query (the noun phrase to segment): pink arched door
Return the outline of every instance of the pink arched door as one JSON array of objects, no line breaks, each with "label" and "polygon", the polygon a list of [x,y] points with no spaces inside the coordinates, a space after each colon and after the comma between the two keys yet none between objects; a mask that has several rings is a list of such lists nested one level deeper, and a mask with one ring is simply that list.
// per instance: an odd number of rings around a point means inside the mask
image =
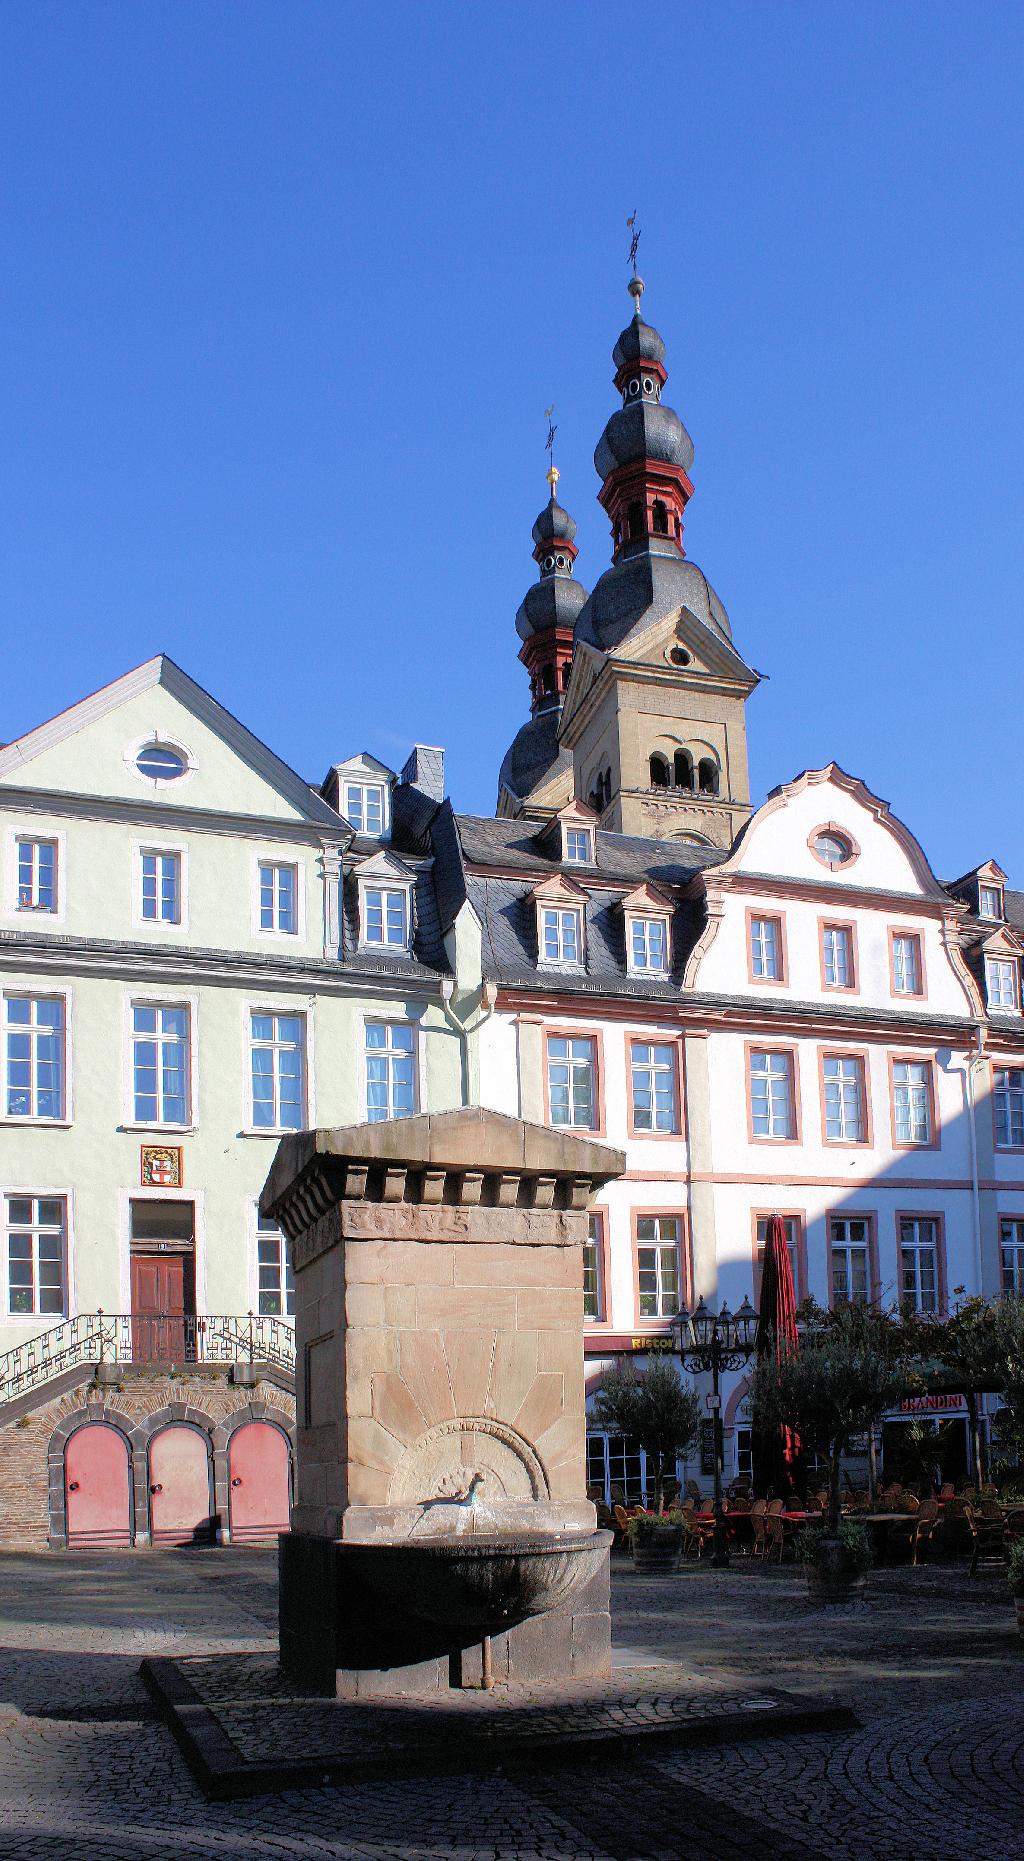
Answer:
[{"label": "pink arched door", "polygon": [[290,1451],[288,1439],[280,1429],[268,1422],[254,1421],[238,1427],[230,1437],[229,1452],[230,1531],[232,1543],[271,1538],[289,1529],[290,1479]]},{"label": "pink arched door", "polygon": [[68,1548],[124,1548],[132,1542],[128,1443],[115,1427],[101,1421],[83,1424],[70,1435],[65,1450],[65,1480]]},{"label": "pink arched door", "polygon": [[149,1456],[152,1541],[154,1545],[210,1543],[213,1532],[209,1452],[206,1437],[195,1428],[184,1423],[170,1423],[152,1437]]}]

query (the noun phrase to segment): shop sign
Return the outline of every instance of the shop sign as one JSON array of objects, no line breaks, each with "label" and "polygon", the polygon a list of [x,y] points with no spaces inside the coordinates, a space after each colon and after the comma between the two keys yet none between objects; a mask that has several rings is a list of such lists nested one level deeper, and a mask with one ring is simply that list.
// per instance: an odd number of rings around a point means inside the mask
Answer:
[{"label": "shop sign", "polygon": [[965,1413],[967,1405],[965,1397],[961,1393],[936,1392],[909,1396],[901,1400],[899,1414]]},{"label": "shop sign", "polygon": [[702,1419],[700,1423],[700,1459],[702,1475],[714,1475],[716,1459],[715,1423],[714,1419]]}]

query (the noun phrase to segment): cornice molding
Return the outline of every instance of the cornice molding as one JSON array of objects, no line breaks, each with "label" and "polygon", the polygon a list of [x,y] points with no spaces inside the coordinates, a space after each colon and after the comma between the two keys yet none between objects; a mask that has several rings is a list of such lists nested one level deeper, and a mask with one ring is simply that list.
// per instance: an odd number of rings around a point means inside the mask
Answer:
[{"label": "cornice molding", "polygon": [[320,820],[253,815],[173,805],[164,800],[126,799],[5,785],[0,785],[0,814],[22,813],[49,814],[75,819],[109,821],[144,827],[164,826],[178,833],[190,829],[195,832],[246,838],[300,840],[314,846],[335,846],[344,850],[353,839],[352,830],[339,818]]},{"label": "cornice molding", "polygon": [[60,935],[30,937],[16,932],[0,931],[0,967],[48,974],[96,974],[115,980],[171,983],[176,986],[218,983],[336,995],[393,995],[407,998],[410,992],[441,1000],[442,975],[411,963],[404,966],[325,958],[289,959],[244,952],[163,945],[118,944]]}]

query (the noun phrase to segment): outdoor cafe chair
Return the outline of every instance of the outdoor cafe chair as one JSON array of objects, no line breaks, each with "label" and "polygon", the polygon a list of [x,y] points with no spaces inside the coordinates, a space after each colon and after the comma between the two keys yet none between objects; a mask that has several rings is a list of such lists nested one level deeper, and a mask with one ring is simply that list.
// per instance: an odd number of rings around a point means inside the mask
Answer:
[{"label": "outdoor cafe chair", "polygon": [[767,1503],[762,1497],[754,1501],[751,1507],[750,1514],[753,1535],[751,1553],[752,1557],[765,1557],[767,1550],[766,1517],[767,1511]]},{"label": "outdoor cafe chair", "polygon": [[764,1520],[767,1544],[765,1553],[766,1561],[770,1561],[774,1557],[780,1564],[788,1549],[795,1558],[795,1547],[793,1543],[793,1525],[780,1513],[773,1513],[770,1508]]},{"label": "outdoor cafe chair", "polygon": [[969,1504],[964,1507],[964,1515],[973,1540],[973,1547],[969,1573],[972,1577],[976,1575],[978,1563],[982,1557],[1003,1560],[1004,1554],[1004,1525],[1001,1511],[996,1507],[996,1517],[986,1516]]},{"label": "outdoor cafe chair", "polygon": [[904,1519],[894,1523],[889,1527],[888,1541],[890,1548],[904,1540],[909,1548],[911,1565],[916,1567],[919,1550],[929,1542],[939,1517],[939,1507],[934,1498],[921,1503],[915,1511],[907,1513]]},{"label": "outdoor cafe chair", "polygon": [[954,1497],[955,1489],[953,1482],[947,1481],[940,1486],[939,1499],[948,1499]]}]

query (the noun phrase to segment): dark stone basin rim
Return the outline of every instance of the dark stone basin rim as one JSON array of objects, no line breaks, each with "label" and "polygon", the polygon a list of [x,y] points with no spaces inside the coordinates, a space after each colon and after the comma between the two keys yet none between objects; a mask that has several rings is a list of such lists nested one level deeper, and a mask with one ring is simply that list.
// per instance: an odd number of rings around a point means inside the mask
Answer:
[{"label": "dark stone basin rim", "polygon": [[426,1537],[383,1542],[375,1541],[342,1540],[338,1546],[341,1551],[382,1556],[404,1557],[413,1553],[432,1558],[520,1558],[524,1556],[549,1557],[554,1553],[572,1553],[601,1549],[612,1544],[614,1535],[605,1529],[591,1532],[536,1534],[518,1536],[476,1533],[458,1537]]}]

